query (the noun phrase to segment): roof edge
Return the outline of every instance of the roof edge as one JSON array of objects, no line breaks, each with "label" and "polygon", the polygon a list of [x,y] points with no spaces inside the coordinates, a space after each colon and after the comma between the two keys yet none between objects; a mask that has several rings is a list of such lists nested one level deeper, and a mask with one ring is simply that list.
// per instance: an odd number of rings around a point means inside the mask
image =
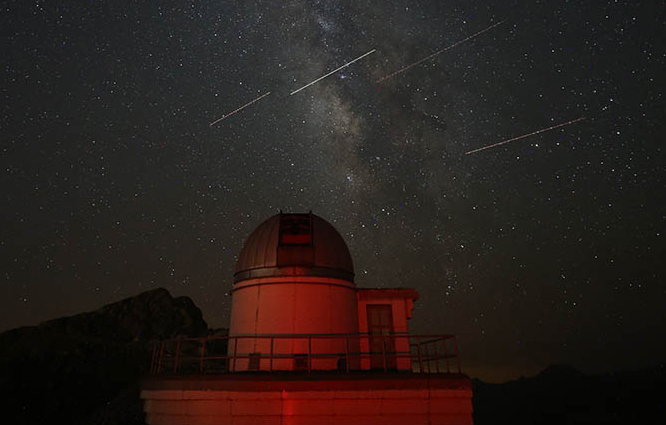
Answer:
[{"label": "roof edge", "polygon": [[241,281],[256,278],[282,277],[285,276],[301,276],[324,277],[336,278],[348,281],[354,283],[355,273],[335,268],[317,267],[289,266],[281,267],[260,267],[241,271],[234,274],[234,284]]}]

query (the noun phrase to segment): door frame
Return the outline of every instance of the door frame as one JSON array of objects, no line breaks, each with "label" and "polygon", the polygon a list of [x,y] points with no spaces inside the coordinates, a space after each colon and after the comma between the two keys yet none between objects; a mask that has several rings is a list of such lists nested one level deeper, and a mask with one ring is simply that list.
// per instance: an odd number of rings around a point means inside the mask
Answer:
[{"label": "door frame", "polygon": [[[395,333],[393,317],[393,307],[392,303],[376,303],[374,304],[366,304],[366,309],[368,332],[368,342],[370,361],[370,369],[397,370],[397,361],[396,356],[395,339],[391,336]],[[372,315],[372,310],[377,311],[380,323],[377,324],[373,322]],[[381,315],[386,313],[388,311],[388,324],[382,324],[382,319]],[[384,357],[386,360],[384,364]]]}]

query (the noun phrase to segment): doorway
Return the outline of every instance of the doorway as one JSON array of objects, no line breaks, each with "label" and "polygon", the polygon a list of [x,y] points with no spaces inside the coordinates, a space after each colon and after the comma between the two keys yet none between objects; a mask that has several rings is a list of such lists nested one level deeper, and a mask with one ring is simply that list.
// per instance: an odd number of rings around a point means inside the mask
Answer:
[{"label": "doorway", "polygon": [[393,370],[397,368],[396,362],[395,341],[392,336],[394,332],[393,328],[392,307],[389,303],[384,305],[367,305],[368,328],[369,334],[369,345],[371,369],[391,369]]}]

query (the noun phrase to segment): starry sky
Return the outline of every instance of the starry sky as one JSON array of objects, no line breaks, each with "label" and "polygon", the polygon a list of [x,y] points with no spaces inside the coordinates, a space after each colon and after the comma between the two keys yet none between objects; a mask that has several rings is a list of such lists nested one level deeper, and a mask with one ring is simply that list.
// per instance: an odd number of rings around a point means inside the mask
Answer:
[{"label": "starry sky", "polygon": [[[0,331],[81,312],[160,286],[193,299],[213,328],[228,325],[233,268],[244,239],[261,221],[278,212],[314,212],[332,223],[346,239],[355,262],[358,287],[414,287],[421,293],[411,324],[413,332],[458,334],[465,373],[493,381],[533,374],[553,363],[569,363],[587,372],[603,372],[661,364],[666,357],[663,325],[666,321],[666,159],[664,148],[666,49],[666,7],[663,1],[387,1],[87,1],[7,1],[0,12],[3,47],[0,87],[0,217]],[[464,152],[581,117],[586,120],[469,155]],[[503,20],[498,26],[385,81],[377,80]],[[373,53],[290,97],[292,91],[373,49]],[[210,122],[269,91],[270,95],[211,127]]]}]

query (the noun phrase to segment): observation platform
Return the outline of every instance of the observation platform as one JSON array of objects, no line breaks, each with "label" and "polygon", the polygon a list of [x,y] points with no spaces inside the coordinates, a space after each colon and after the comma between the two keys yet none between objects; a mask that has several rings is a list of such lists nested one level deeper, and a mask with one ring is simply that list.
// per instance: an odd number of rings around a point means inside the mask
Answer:
[{"label": "observation platform", "polygon": [[[365,334],[309,334],[305,335],[254,335],[182,339],[155,343],[150,376],[144,380],[141,395],[148,424],[241,424],[292,425],[363,424],[408,425],[472,424],[472,391],[470,378],[461,372],[455,336],[451,335]],[[266,350],[254,352],[240,352],[236,349],[245,338]],[[291,341],[291,347],[305,348],[305,352],[279,352],[280,343]],[[343,352],[324,352],[322,347],[349,347]],[[331,339],[343,342],[333,345],[324,343]]]}]

